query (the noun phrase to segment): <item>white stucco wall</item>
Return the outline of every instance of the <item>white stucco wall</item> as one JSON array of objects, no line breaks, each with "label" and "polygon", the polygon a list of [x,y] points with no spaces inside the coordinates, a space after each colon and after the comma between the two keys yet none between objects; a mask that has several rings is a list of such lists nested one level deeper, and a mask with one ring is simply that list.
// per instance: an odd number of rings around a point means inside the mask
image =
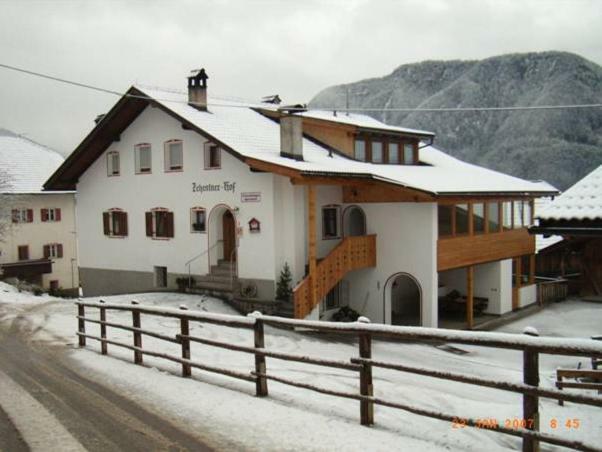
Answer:
[{"label": "white stucco wall", "polygon": [[[39,193],[41,194],[17,195],[10,195],[10,209],[33,209],[33,223],[9,223],[9,227],[0,244],[0,263],[18,262],[18,246],[29,245],[29,256],[31,260],[43,258],[43,245],[59,243],[63,245],[63,258],[52,258],[52,273],[44,274],[42,278],[43,287],[48,290],[51,280],[57,280],[60,288],[67,289],[79,286],[77,263],[76,233],[75,218],[75,194],[53,194]],[[61,208],[61,220],[54,222],[41,222],[41,210],[45,208]]]},{"label": "white stucco wall", "polygon": [[[274,246],[274,220],[273,175],[269,173],[253,173],[248,166],[226,152],[221,151],[221,169],[205,170],[203,145],[206,140],[195,132],[183,129],[179,122],[156,108],[149,107],[121,134],[120,141],[113,143],[101,157],[97,159],[81,177],[77,186],[78,194],[77,216],[79,229],[80,263],[81,267],[152,272],[154,266],[166,266],[169,273],[186,273],[185,261],[210,248],[209,236],[219,236],[211,233],[192,233],[190,229],[190,208],[197,206],[206,208],[208,217],[213,207],[225,204],[232,209],[239,208],[235,216],[237,224],[243,230],[239,240],[238,267],[239,277],[274,280],[276,272]],[[167,240],[154,240],[145,235],[145,212],[156,207],[166,207],[174,212],[175,238]],[[102,212],[111,208],[120,208],[128,212],[129,234],[127,238],[110,238],[103,235]],[[171,139],[183,139],[183,172],[164,172],[164,142]],[[152,174],[135,175],[134,146],[140,142],[152,143]],[[120,176],[107,177],[106,153],[110,151],[120,151]],[[209,261],[206,255],[192,264],[192,274],[207,274]],[[215,184],[221,186],[220,191],[192,192],[193,182],[198,185]],[[241,202],[241,192],[257,192],[261,194],[261,202]],[[248,220],[255,218],[261,222],[261,233],[249,234]],[[224,191],[224,182],[235,183],[234,191]]]},{"label": "white stucco wall", "polygon": [[532,284],[530,285],[524,286],[519,289],[520,298],[519,299],[519,306],[524,307],[528,306],[537,302],[537,284]]},{"label": "white stucco wall", "polygon": [[366,213],[367,234],[377,234],[377,267],[350,272],[345,279],[350,282],[350,306],[375,322],[382,323],[391,323],[391,307],[390,292],[387,282],[391,283],[393,275],[402,272],[413,276],[419,284],[422,296],[422,325],[437,327],[437,279],[436,262],[437,216],[436,203],[367,203],[358,204]]}]

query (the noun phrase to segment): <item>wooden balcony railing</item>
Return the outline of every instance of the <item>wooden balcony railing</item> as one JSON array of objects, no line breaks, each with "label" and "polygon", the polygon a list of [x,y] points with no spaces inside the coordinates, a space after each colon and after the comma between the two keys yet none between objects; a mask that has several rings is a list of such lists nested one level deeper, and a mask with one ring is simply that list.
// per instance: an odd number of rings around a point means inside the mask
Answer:
[{"label": "wooden balcony railing", "polygon": [[[348,272],[359,269],[376,266],[376,235],[346,237],[322,260],[317,265],[315,275],[310,274],[294,288],[294,300],[295,318],[304,319],[313,309]],[[312,285],[316,294],[312,301]]]}]

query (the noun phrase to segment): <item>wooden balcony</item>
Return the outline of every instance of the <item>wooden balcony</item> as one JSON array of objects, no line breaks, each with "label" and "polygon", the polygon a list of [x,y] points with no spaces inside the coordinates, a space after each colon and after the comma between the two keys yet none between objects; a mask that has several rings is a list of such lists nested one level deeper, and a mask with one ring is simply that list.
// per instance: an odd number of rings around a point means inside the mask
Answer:
[{"label": "wooden balcony", "polygon": [[317,264],[315,274],[310,274],[294,288],[294,300],[295,318],[304,319],[328,293],[348,272],[359,269],[376,266],[376,235],[367,235],[365,236],[346,237],[322,260]]},{"label": "wooden balcony", "polygon": [[439,239],[437,249],[437,270],[441,271],[501,260],[535,253],[535,236],[529,234],[526,228],[521,228],[493,233],[461,236]]}]

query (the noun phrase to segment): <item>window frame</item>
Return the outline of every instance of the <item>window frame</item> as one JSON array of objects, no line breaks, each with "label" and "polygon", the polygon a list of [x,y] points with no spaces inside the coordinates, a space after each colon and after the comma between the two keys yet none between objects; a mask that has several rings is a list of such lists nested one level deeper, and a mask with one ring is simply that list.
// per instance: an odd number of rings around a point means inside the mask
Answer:
[{"label": "window frame", "polygon": [[[322,206],[322,240],[333,240],[340,239],[342,234],[341,221],[341,206],[337,204],[331,204]],[[327,210],[334,210],[335,212],[334,216],[335,220],[335,229],[336,227],[335,235],[326,234],[327,231],[325,211]]]},{"label": "window frame", "polygon": [[[151,222],[151,235],[148,235],[148,229],[146,235],[154,240],[169,240],[175,238],[175,216],[173,212],[167,208],[161,207],[153,208],[146,212],[145,216],[150,212]],[[158,214],[165,215],[166,220],[165,229],[165,234],[158,235]],[[171,217],[171,225],[169,224]],[[171,235],[169,234],[171,230]],[[145,220],[146,223],[146,217]]]},{"label": "window frame", "polygon": [[[202,207],[192,207],[190,210],[190,233],[207,233],[207,210]],[[197,218],[196,215],[197,212],[204,212],[204,222],[202,230],[196,230],[194,226],[195,224],[199,224],[196,221]]]},{"label": "window frame", "polygon": [[33,223],[34,219],[33,209],[25,208],[16,208],[11,210],[11,219],[12,223],[20,224],[25,223]]},{"label": "window frame", "polygon": [[[17,255],[18,261],[26,261],[31,260],[30,258],[29,245],[18,245],[17,248]],[[24,250],[25,257],[24,258],[20,257],[22,256],[22,250]]]},{"label": "window frame", "polygon": [[[164,142],[164,172],[168,173],[179,172],[184,172],[184,153],[183,140],[179,139],[171,139]],[[172,146],[178,144],[180,145],[181,159],[181,164],[173,166],[172,163]]]},{"label": "window frame", "polygon": [[[216,144],[209,141],[204,143],[204,170],[218,170],[222,168],[221,148]],[[213,165],[214,161],[212,154],[215,153],[217,161],[217,165]]]},{"label": "window frame", "polygon": [[63,258],[63,245],[59,243],[50,243],[43,246],[47,248],[48,252],[46,257],[46,252],[44,252],[45,257],[49,259],[59,259]]},{"label": "window frame", "polygon": [[[128,237],[129,232],[128,217],[127,212],[120,208],[112,208],[103,212],[103,215],[106,214],[108,215],[108,234],[103,230],[103,234],[107,237],[112,238],[118,238],[122,239]],[[124,230],[117,234],[115,232],[116,217],[120,216],[123,215],[124,221]],[[103,221],[103,228],[104,230],[104,223],[104,218]]]},{"label": "window frame", "polygon": [[[369,161],[368,160],[368,140],[367,138],[363,138],[355,137],[354,142],[353,154],[353,158],[358,161],[365,162]],[[363,159],[358,158],[358,151],[357,146],[358,142],[362,142],[363,144]]]},{"label": "window frame", "polygon": [[[120,158],[119,151],[113,150],[114,151],[109,151],[107,154],[107,176],[110,177],[115,177],[120,176]],[[115,173],[115,169],[113,165],[113,157],[117,156],[117,170]]]},{"label": "window frame", "polygon": [[[137,175],[152,174],[152,145],[149,143],[139,143],[134,146],[135,150],[134,155],[135,160],[134,164],[135,174]],[[148,149],[149,155],[149,164],[148,171],[144,171],[141,165],[141,161],[140,157],[142,149]]]}]

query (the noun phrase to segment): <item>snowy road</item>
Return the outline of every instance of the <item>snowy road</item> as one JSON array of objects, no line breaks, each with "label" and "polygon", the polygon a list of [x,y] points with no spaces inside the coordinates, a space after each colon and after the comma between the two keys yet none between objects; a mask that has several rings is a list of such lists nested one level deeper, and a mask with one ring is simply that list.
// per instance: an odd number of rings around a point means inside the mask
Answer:
[{"label": "snowy road", "polygon": [[30,325],[23,317],[18,317],[9,324],[0,324],[0,451],[77,451],[81,450],[100,451],[180,451],[184,450],[207,451],[211,449],[191,435],[177,428],[164,419],[132,402],[104,386],[90,380],[83,376],[60,348],[37,342],[33,343],[28,340]]}]

